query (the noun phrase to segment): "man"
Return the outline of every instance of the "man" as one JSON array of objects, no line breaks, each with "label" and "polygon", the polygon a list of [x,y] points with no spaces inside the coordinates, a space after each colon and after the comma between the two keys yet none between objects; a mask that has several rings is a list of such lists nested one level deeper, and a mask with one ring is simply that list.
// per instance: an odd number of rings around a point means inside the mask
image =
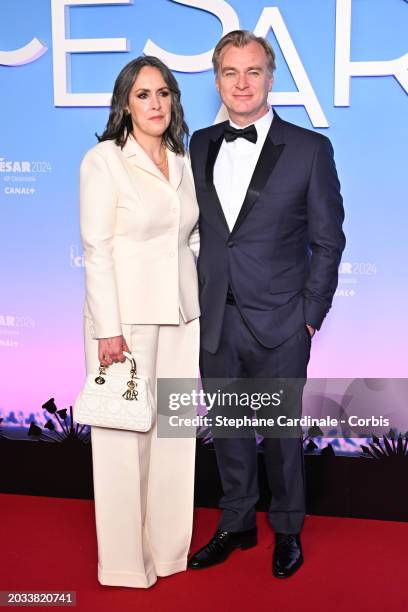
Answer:
[{"label": "man", "polygon": [[[325,136],[284,121],[268,106],[267,99],[273,83],[276,56],[267,40],[239,29],[224,36],[214,50],[213,61],[217,88],[229,115],[229,121],[197,131],[191,139],[191,158],[200,211],[200,252],[198,264],[201,311],[201,373],[204,378],[288,378],[305,379],[312,337],[328,312],[338,282],[338,268],[345,241],[342,226],[344,214],[331,143]],[[258,499],[256,437],[215,437],[214,442],[224,494],[219,505],[223,510],[217,532],[207,545],[190,558],[189,568],[200,569],[224,561],[235,548],[250,548],[257,543],[255,504]],[[265,437],[263,443],[267,474],[272,496],[268,516],[275,533],[275,545],[272,568],[275,576],[284,578],[293,574],[303,562],[300,537],[305,511],[303,450],[301,437],[281,439]]]}]

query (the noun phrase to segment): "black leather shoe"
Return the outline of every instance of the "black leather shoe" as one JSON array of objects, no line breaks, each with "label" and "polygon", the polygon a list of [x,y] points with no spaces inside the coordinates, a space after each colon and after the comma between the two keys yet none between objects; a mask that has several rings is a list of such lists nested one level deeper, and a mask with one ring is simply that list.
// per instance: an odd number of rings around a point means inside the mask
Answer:
[{"label": "black leather shoe", "polygon": [[277,533],[276,536],[275,547],[273,557],[272,571],[274,576],[280,578],[285,578],[289,577],[298,570],[303,563],[303,556],[299,534],[281,534]]},{"label": "black leather shoe", "polygon": [[257,530],[256,527],[252,529],[240,532],[230,532],[219,529],[207,545],[202,548],[192,556],[188,563],[188,569],[203,569],[223,562],[228,558],[232,551],[238,548],[243,550],[251,548],[257,544]]}]

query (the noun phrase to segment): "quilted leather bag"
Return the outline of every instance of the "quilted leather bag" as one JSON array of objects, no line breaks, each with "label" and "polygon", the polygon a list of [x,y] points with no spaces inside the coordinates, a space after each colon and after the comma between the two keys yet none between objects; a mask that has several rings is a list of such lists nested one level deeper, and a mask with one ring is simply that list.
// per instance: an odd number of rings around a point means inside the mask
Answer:
[{"label": "quilted leather bag", "polygon": [[85,383],[74,405],[74,418],[78,423],[98,427],[145,432],[149,430],[152,424],[154,401],[147,376],[137,376],[135,359],[130,353],[124,352],[124,356],[131,362],[130,375],[107,374],[105,367],[101,365],[98,373],[91,373],[87,375]]}]

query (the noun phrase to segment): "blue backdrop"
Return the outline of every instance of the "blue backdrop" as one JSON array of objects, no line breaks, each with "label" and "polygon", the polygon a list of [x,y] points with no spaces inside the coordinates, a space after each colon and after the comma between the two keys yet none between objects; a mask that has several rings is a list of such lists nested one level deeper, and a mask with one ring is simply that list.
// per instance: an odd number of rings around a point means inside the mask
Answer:
[{"label": "blue backdrop", "polygon": [[[347,246],[340,269],[340,281],[332,311],[315,340],[309,375],[339,377],[406,377],[408,335],[406,322],[408,243],[406,176],[408,131],[407,110],[407,63],[408,4],[403,0],[277,0],[267,6],[264,0],[198,1],[142,0],[87,6],[77,0],[0,0],[0,100],[1,116],[0,151],[1,294],[0,311],[0,417],[14,412],[17,419],[41,412],[41,404],[53,395],[60,408],[73,403],[84,374],[82,335],[83,276],[78,220],[78,169],[83,153],[96,142],[95,132],[101,133],[108,117],[107,101],[117,74],[130,59],[143,53],[149,40],[173,55],[190,131],[214,123],[221,106],[213,84],[213,74],[205,58],[184,58],[209,52],[226,29],[238,26],[252,30],[262,27],[277,51],[277,69],[272,101],[283,118],[327,134],[333,143],[345,203]],[[95,52],[94,44],[128,47],[127,51]],[[81,39],[128,39],[97,43]],[[292,97],[300,85],[303,98]],[[75,47],[82,52],[66,53]],[[347,76],[357,71],[364,76]]]}]

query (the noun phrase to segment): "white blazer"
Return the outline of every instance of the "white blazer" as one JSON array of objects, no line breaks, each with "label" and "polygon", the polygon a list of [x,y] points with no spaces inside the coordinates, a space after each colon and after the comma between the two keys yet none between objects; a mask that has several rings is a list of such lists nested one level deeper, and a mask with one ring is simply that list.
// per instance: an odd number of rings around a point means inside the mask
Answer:
[{"label": "white blazer", "polygon": [[96,339],[121,335],[121,324],[179,324],[179,310],[186,322],[199,317],[198,287],[194,251],[198,253],[198,208],[189,159],[168,151],[169,181],[163,176],[154,163],[133,137],[129,137],[122,151],[113,141],[103,141],[88,151],[82,161],[80,175],[80,223],[84,254],[86,290],[85,315],[93,319]]}]

